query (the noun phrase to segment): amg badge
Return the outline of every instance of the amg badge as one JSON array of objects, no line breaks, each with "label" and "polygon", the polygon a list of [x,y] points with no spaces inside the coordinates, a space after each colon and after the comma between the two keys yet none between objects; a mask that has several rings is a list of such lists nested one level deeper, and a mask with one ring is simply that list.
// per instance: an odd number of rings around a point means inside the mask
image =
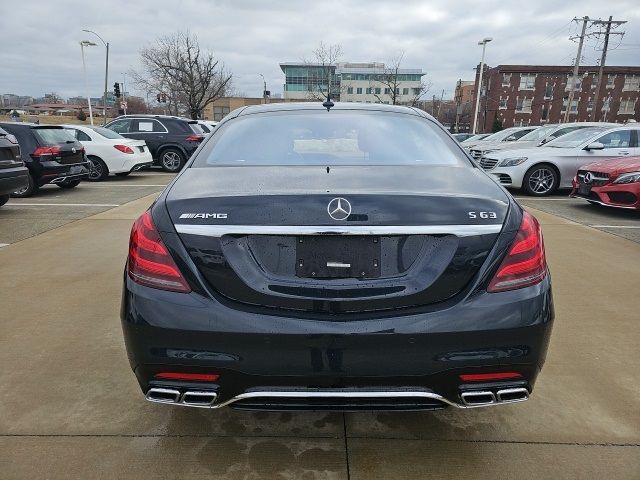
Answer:
[{"label": "amg badge", "polygon": [[206,219],[211,218],[222,219],[226,219],[228,214],[226,213],[182,213],[179,218],[184,219]]}]

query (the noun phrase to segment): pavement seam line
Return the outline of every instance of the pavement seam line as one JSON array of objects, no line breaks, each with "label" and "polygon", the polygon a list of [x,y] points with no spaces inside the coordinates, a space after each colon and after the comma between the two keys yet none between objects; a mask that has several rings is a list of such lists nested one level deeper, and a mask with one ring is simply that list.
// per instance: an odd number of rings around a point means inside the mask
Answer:
[{"label": "pavement seam line", "polygon": [[348,446],[348,440],[346,424],[346,416],[344,412],[342,413],[343,423],[343,433],[344,441],[345,457],[347,476],[347,480],[350,480],[351,476],[350,475],[350,466]]}]

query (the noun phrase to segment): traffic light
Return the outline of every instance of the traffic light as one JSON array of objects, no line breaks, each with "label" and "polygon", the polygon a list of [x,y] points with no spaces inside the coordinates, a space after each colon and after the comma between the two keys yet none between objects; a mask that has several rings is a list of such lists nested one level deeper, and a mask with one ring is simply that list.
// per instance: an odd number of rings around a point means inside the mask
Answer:
[{"label": "traffic light", "polygon": [[120,90],[120,86],[118,82],[114,83],[114,93],[115,97],[120,98],[121,94]]}]

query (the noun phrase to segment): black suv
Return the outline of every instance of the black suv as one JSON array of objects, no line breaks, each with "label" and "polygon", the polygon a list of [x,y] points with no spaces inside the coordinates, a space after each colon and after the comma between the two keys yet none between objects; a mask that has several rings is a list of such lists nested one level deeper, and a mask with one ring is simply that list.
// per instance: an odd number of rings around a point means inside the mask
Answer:
[{"label": "black suv", "polygon": [[174,116],[154,115],[127,115],[118,117],[106,125],[106,127],[126,137],[145,141],[154,159],[154,164],[159,165],[167,172],[178,172],[204,139],[203,133],[196,121]]},{"label": "black suv", "polygon": [[28,183],[28,176],[27,169],[21,159],[20,154],[20,148],[16,137],[0,127],[0,206],[4,205],[10,197],[10,193],[25,187]]},{"label": "black suv", "polygon": [[11,196],[20,197],[26,197],[35,193],[39,187],[49,183],[55,184],[61,188],[74,188],[80,183],[81,179],[86,178],[89,172],[89,163],[86,157],[84,148],[70,133],[61,126],[45,125],[38,125],[30,123],[0,123],[0,127],[16,137],[22,153],[22,158],[28,169],[28,184],[14,191]]}]

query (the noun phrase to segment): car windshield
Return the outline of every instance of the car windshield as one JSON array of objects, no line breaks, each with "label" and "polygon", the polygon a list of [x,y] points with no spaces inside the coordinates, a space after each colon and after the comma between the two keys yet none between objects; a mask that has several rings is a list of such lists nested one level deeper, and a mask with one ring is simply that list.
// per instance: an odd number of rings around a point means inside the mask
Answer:
[{"label": "car windshield", "polygon": [[37,128],[33,130],[40,141],[44,145],[56,145],[63,144],[69,142],[76,142],[74,135],[69,131],[63,128]]},{"label": "car windshield", "polygon": [[194,123],[189,123],[189,125],[192,131],[197,134],[205,134],[205,132],[200,124]]},{"label": "car windshield", "polygon": [[477,134],[470,137],[462,142],[460,143],[464,143],[466,142],[470,143],[482,140],[491,135],[489,134]]},{"label": "car windshield", "polygon": [[555,125],[547,125],[549,126],[544,126],[530,132],[520,138],[519,141],[527,141],[538,142],[545,138],[548,135],[557,128]]},{"label": "car windshield", "polygon": [[90,128],[97,133],[102,136],[108,139],[123,139],[127,138],[111,130],[106,128],[100,127],[88,127]]},{"label": "car windshield", "polygon": [[577,147],[597,134],[606,130],[607,130],[607,127],[591,127],[577,130],[557,138],[552,141],[545,144],[544,147],[563,148],[573,148]]},{"label": "car windshield", "polygon": [[481,140],[484,142],[500,142],[516,132],[520,130],[516,128],[508,128],[495,133],[494,133]]},{"label": "car windshield", "polygon": [[241,116],[217,127],[220,131],[206,144],[194,163],[195,167],[223,165],[395,165],[401,164],[428,165],[469,165],[469,161],[454,141],[439,127],[432,122],[416,115],[362,111],[289,111]]}]

